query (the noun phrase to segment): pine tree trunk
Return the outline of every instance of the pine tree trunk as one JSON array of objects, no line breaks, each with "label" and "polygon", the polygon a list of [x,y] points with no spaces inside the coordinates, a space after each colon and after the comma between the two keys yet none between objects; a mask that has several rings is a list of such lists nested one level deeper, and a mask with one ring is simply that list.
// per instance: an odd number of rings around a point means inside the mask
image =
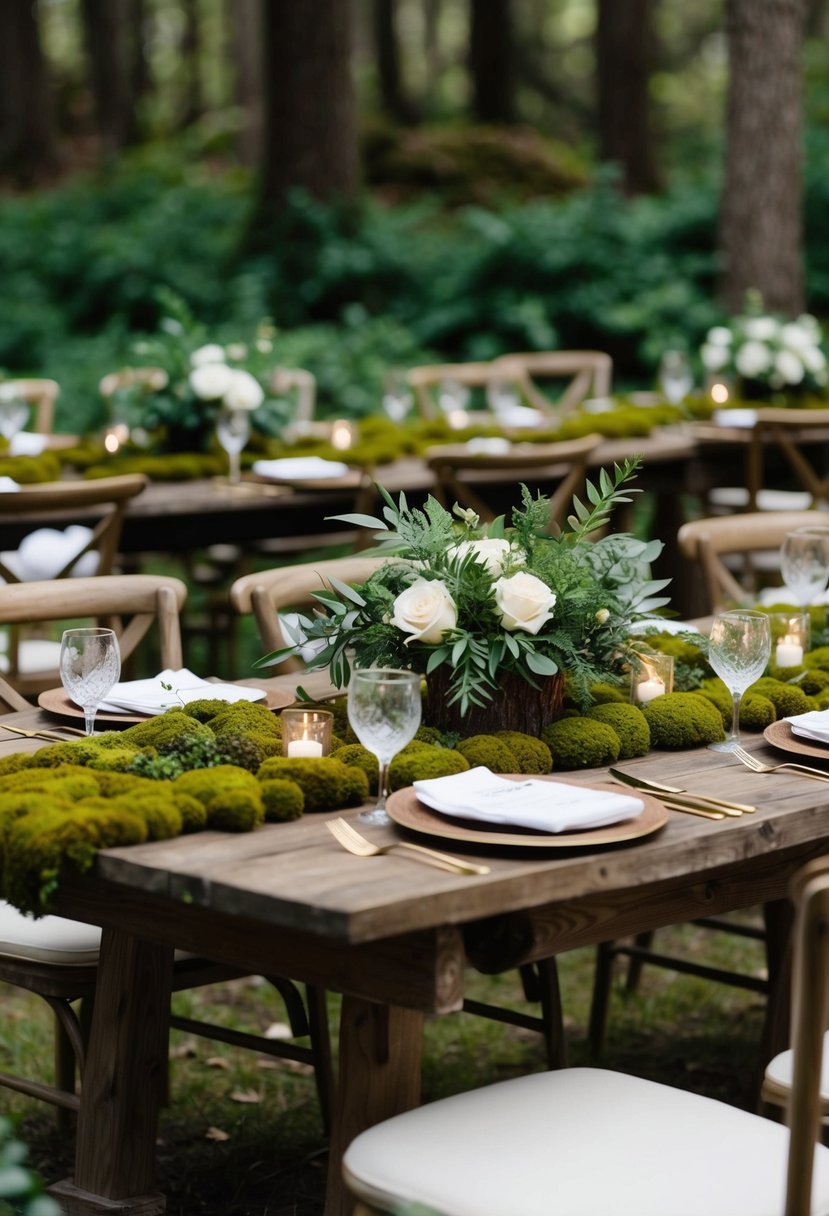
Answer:
[{"label": "pine tree trunk", "polygon": [[650,117],[649,87],[653,55],[652,20],[652,0],[599,0],[596,30],[596,52],[600,159],[618,163],[622,169],[624,193],[631,195],[653,192],[659,187]]},{"label": "pine tree trunk", "polygon": [[766,309],[797,316],[804,304],[801,207],[802,189],[802,145],[801,54],[804,13],[804,0],[726,0],[726,20],[730,65],[727,107],[727,140],[724,189],[721,211],[720,246],[726,264],[720,294],[729,311],[739,312],[748,288],[760,291]]},{"label": "pine tree trunk", "polygon": [[490,734],[502,730],[519,731],[539,738],[544,727],[561,717],[564,692],[564,678],[561,674],[545,679],[537,677],[540,688],[535,688],[521,677],[513,673],[501,672],[492,700],[481,706],[473,706],[462,717],[458,703],[448,704],[448,692],[452,671],[444,664],[427,677],[425,723],[447,732],[456,732],[465,737],[481,733]]},{"label": "pine tree trunk", "polygon": [[27,187],[49,176],[57,166],[46,67],[41,47],[36,5],[30,0],[4,0],[0,6],[0,173]]},{"label": "pine tree trunk", "polygon": [[373,0],[372,10],[374,43],[381,102],[384,111],[396,121],[402,124],[413,124],[417,118],[414,108],[406,96],[402,78],[396,21],[396,0]]},{"label": "pine tree trunk", "polygon": [[484,123],[511,123],[514,117],[513,92],[513,62],[511,5],[510,0],[470,0],[470,34],[469,67],[472,83],[472,104],[474,119]]},{"label": "pine tree trunk", "polygon": [[226,25],[230,48],[234,103],[239,107],[242,117],[238,140],[238,155],[243,164],[253,167],[257,164],[262,144],[262,38],[263,10],[262,0],[225,0]]},{"label": "pine tree trunk", "polygon": [[133,86],[135,78],[133,44],[138,32],[135,27],[136,10],[130,0],[81,0],[81,6],[102,155],[104,159],[111,159],[137,138],[137,119]]}]

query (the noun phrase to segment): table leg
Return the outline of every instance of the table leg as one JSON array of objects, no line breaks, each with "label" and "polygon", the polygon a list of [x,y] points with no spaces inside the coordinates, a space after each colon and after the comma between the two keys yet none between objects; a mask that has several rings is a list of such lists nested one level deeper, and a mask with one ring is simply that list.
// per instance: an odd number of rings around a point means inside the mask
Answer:
[{"label": "table leg", "polygon": [[65,1212],[73,1216],[112,1213],[121,1216],[162,1216],[166,1208],[163,1195],[152,1193],[155,1171],[155,1142],[168,1053],[168,1025],[173,955],[172,950],[120,932],[103,930],[90,1040],[82,1083],[74,1178],[57,1184],[50,1190]]},{"label": "table leg", "polygon": [[353,1210],[353,1202],[344,1189],[341,1172],[341,1160],[346,1147],[361,1131],[393,1115],[418,1106],[420,1099],[423,1014],[412,1010],[378,1005],[355,997],[343,996],[340,1031],[339,1075],[330,1148],[325,1216],[348,1216]]}]

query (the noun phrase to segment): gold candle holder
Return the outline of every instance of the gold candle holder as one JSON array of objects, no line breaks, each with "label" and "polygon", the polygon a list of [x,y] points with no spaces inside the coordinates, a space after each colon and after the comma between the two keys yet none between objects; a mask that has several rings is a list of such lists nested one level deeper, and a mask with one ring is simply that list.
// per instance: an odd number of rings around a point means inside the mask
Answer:
[{"label": "gold candle holder", "polygon": [[636,705],[644,705],[659,696],[672,692],[674,675],[674,657],[656,652],[648,655],[636,654],[631,661],[631,702]]},{"label": "gold candle holder", "polygon": [[327,710],[290,708],[282,711],[282,755],[293,758],[320,758],[329,754],[331,747],[333,720],[333,713]]}]

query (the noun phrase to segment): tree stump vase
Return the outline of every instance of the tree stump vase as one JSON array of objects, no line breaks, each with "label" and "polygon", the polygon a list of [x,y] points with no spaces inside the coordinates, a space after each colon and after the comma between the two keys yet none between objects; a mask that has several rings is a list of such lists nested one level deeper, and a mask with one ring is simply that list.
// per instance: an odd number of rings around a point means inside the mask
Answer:
[{"label": "tree stump vase", "polygon": [[498,687],[493,693],[492,699],[482,706],[472,705],[462,717],[458,702],[449,704],[449,685],[452,673],[448,668],[441,667],[427,677],[427,688],[424,720],[427,725],[436,727],[445,733],[454,732],[466,737],[478,734],[492,734],[501,730],[518,731],[538,738],[544,727],[562,716],[564,693],[564,677],[562,673],[546,678],[538,677],[539,687],[535,687],[520,676],[510,672],[502,672],[498,678]]}]

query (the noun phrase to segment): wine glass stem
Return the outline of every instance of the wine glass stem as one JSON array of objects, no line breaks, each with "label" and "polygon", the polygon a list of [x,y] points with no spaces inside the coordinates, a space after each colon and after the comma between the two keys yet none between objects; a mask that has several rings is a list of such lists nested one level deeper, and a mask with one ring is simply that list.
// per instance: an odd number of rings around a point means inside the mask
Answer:
[{"label": "wine glass stem", "polygon": [[94,726],[97,710],[97,706],[93,706],[91,709],[84,707],[85,733],[89,737],[94,734]]},{"label": "wine glass stem", "polygon": [[732,694],[732,720],[731,731],[727,741],[730,742],[739,743],[740,736],[739,729],[739,713],[742,693],[736,692]]},{"label": "wine glass stem", "polygon": [[375,807],[375,811],[385,812],[386,807],[388,772],[388,763],[380,761],[378,761],[379,766],[378,787],[378,799]]},{"label": "wine glass stem", "polygon": [[240,481],[240,453],[234,451],[228,453],[229,461],[229,483],[236,486]]}]

